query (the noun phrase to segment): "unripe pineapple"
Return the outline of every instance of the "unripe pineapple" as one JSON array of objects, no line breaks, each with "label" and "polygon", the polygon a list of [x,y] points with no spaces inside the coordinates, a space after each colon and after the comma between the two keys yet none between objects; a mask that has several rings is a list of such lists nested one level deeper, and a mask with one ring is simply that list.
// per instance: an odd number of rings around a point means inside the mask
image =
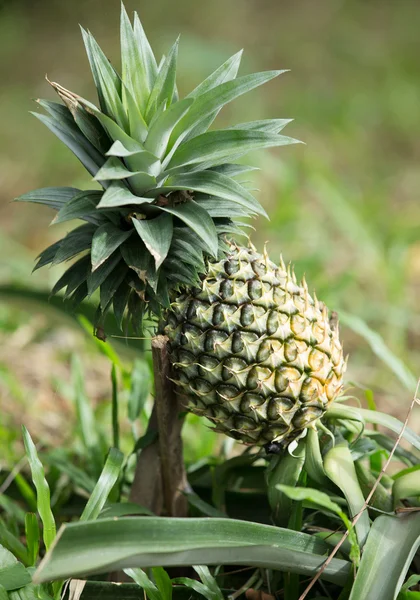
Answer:
[{"label": "unripe pineapple", "polygon": [[294,139],[279,135],[289,119],[259,120],[208,132],[220,109],[230,101],[279,75],[283,71],[271,71],[237,77],[241,52],[231,57],[183,99],[178,98],[176,75],[178,40],[158,65],[136,13],[132,25],[122,5],[121,24],[121,75],[114,69],[90,33],[81,30],[99,99],[99,107],[56,83],[51,84],[65,104],[38,100],[49,115],[34,113],[75,154],[96,181],[94,189],[44,188],[21,196],[18,200],[44,204],[58,210],[54,223],[77,219],[85,222],[41,253],[36,268],[77,258],[55,285],[52,293],[65,289],[65,297],[75,307],[99,290],[98,332],[104,315],[112,308],[120,327],[125,317],[139,331],[144,316],[155,319],[170,339],[178,391],[187,397],[191,410],[214,420],[216,429],[246,443],[263,444],[273,441],[289,442],[299,436],[320,417],[341,388],[344,363],[336,331],[330,328],[326,310],[310,297],[305,284],[298,285],[293,274],[250,249],[236,246],[232,238],[243,234],[243,219],[266,213],[249,189],[235,179],[254,168],[235,162],[250,150],[296,143]]},{"label": "unripe pineapple", "polygon": [[216,263],[210,263],[199,287],[177,297],[168,313],[165,331],[170,340],[178,389],[188,398],[190,410],[199,415],[204,415],[216,424],[216,431],[222,432],[246,443],[259,444],[282,441],[286,444],[300,436],[323,415],[328,405],[340,392],[345,364],[337,329],[330,326],[326,308],[310,296],[305,281],[299,286],[293,272],[282,263],[278,267],[265,255],[258,254],[253,248],[243,248],[232,245],[226,257]]}]

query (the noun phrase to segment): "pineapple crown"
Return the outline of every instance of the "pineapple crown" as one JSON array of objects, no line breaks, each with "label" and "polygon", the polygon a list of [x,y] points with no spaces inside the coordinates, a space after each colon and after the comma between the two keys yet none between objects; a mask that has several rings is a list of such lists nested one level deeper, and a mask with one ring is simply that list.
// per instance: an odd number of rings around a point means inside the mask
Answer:
[{"label": "pineapple crown", "polygon": [[291,119],[268,119],[239,124],[219,130],[208,130],[222,107],[239,96],[269,81],[285,71],[269,71],[237,77],[242,52],[232,56],[183,99],[179,99],[176,84],[178,39],[158,65],[136,12],[132,24],[122,4],[121,15],[121,75],[114,69],[91,34],[81,29],[99,101],[99,107],[56,83],[50,82],[64,104],[38,99],[47,114],[34,113],[77,157],[101,187],[87,190],[65,187],[39,189],[20,196],[17,200],[44,204],[58,211],[53,224],[78,219],[85,222],[40,253],[35,269],[79,257],[64,273],[52,290],[53,295],[62,289],[73,308],[100,289],[97,326],[111,305],[120,326],[126,313],[135,326],[146,312],[160,316],[161,308],[169,306],[170,293],[182,286],[195,286],[205,269],[206,260],[220,258],[227,251],[226,236],[242,234],[242,219],[267,214],[246,186],[234,179],[255,167],[236,164],[237,160],[251,150],[296,143],[294,139],[278,134]]}]

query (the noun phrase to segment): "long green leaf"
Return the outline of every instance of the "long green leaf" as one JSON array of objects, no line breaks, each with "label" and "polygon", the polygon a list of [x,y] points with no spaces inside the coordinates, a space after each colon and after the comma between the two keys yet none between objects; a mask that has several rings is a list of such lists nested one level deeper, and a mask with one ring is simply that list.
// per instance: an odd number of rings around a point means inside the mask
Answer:
[{"label": "long green leaf", "polygon": [[395,516],[388,516],[382,515],[375,519],[364,549],[360,566],[350,596],[350,600],[395,600],[402,585],[413,558],[420,544],[420,513]]},{"label": "long green leaf", "polygon": [[35,565],[38,557],[40,537],[40,532],[39,525],[37,517],[34,513],[27,513],[25,519],[25,530],[26,542],[28,550],[29,564],[31,566]]},{"label": "long green leaf", "polygon": [[[114,519],[65,525],[61,528],[55,545],[42,562],[34,577],[34,581],[40,582],[113,570],[141,567],[201,564],[245,564],[296,572],[312,576],[324,562],[327,546],[322,542],[306,534],[260,524],[228,519],[189,519],[141,517]],[[326,579],[344,584],[349,573],[349,562],[334,558],[322,574]]]},{"label": "long green leaf", "polygon": [[187,135],[200,121],[206,120],[206,124],[210,125],[211,121],[208,116],[216,112],[229,102],[242,95],[280,75],[283,71],[268,71],[244,76],[220,84],[206,91],[198,96],[193,106],[189,112],[179,123],[173,131],[169,144],[169,148],[172,148],[177,141],[183,136]]},{"label": "long green leaf", "polygon": [[133,217],[132,222],[137,232],[147,248],[154,258],[157,271],[167,256],[172,241],[173,231],[173,218],[168,214],[163,214],[154,219],[140,220]]},{"label": "long green leaf", "polygon": [[[324,458],[324,467],[326,475],[340,488],[344,495],[348,504],[350,519],[362,510],[365,504],[365,500],[359,484],[352,457],[347,442],[337,444],[327,452]],[[355,526],[356,531],[359,544],[362,547],[366,540],[369,533],[370,527],[368,511],[365,509]]]},{"label": "long green leaf", "polygon": [[113,181],[102,197],[100,203],[98,204],[98,208],[110,208],[123,206],[149,204],[155,199],[136,196],[125,186],[121,182]]},{"label": "long green leaf", "polygon": [[125,242],[132,233],[132,230],[124,231],[110,223],[100,226],[94,233],[92,240],[91,256],[92,270],[94,271],[103,264],[118,247]]},{"label": "long green leaf", "polygon": [[400,500],[412,497],[420,497],[420,470],[415,470],[397,478],[393,486],[392,491],[393,498],[394,502],[394,506],[397,506]]},{"label": "long green leaf", "polygon": [[23,587],[31,582],[31,576],[22,564],[18,562],[11,552],[2,546],[0,544],[0,584],[6,591],[15,590]]},{"label": "long green leaf", "polygon": [[163,600],[162,596],[160,592],[156,586],[149,578],[145,572],[141,569],[137,568],[138,569],[124,569],[124,572],[143,589],[149,600]]},{"label": "long green leaf", "polygon": [[156,120],[151,123],[150,129],[146,140],[145,141],[145,149],[149,151],[154,155],[161,159],[162,159],[165,154],[170,136],[174,128],[178,122],[188,111],[193,103],[193,99],[186,98],[171,105],[169,109],[160,114]]},{"label": "long green leaf", "polygon": [[[403,430],[404,424],[398,419],[388,414],[378,411],[352,407],[341,404],[334,403],[330,405],[327,411],[328,418],[351,419],[383,426],[398,434]],[[418,450],[420,450],[420,436],[415,433],[411,428],[404,427],[403,437]]]},{"label": "long green leaf", "polygon": [[[189,140],[179,146],[168,163],[165,167],[168,171],[172,169],[205,161],[214,165],[219,164],[234,156],[240,156],[254,150],[297,143],[301,143],[297,140],[276,134],[250,130],[233,130],[225,130],[209,131]],[[194,109],[195,104],[190,111]]]},{"label": "long green leaf", "polygon": [[106,502],[109,495],[119,476],[124,459],[124,455],[117,448],[111,448],[103,469],[99,479],[80,518],[80,521],[94,520],[98,517]]},{"label": "long green leaf", "polygon": [[305,461],[305,446],[304,442],[300,442],[293,455],[288,453],[283,456],[272,457],[272,461],[267,472],[267,483],[268,487],[267,494],[271,509],[274,522],[279,525],[286,526],[290,517],[292,502],[291,498],[280,489],[278,485],[297,486]]},{"label": "long green leaf", "polygon": [[221,84],[231,80],[236,77],[240,64],[243,52],[243,50],[241,50],[232,56],[209,76],[188,94],[187,98],[196,98]]},{"label": "long green leaf", "polygon": [[172,47],[161,68],[157,76],[152,90],[151,91],[146,112],[146,120],[150,123],[151,118],[156,110],[162,103],[166,102],[168,107],[171,104],[175,88],[175,83],[177,59],[178,54],[179,38],[178,38]]},{"label": "long green leaf", "polygon": [[229,127],[226,129],[233,130],[250,130],[261,131],[270,133],[277,134],[288,124],[294,120],[292,119],[263,119],[265,120],[260,120],[237,124]]},{"label": "long green leaf", "polygon": [[141,63],[144,65],[145,74],[147,78],[149,91],[153,88],[157,74],[157,63],[150,45],[146,36],[137,12],[134,12],[134,34],[139,51]]},{"label": "long green leaf", "polygon": [[[158,189],[157,192],[164,193],[180,189],[191,190],[229,200],[247,209],[252,214],[260,214],[267,216],[265,211],[257,200],[242,186],[230,177],[217,172],[208,170],[184,174],[175,174],[169,177],[165,182],[163,187]],[[205,207],[205,202],[201,204]]]},{"label": "long green leaf", "polygon": [[37,494],[37,507],[43,526],[43,539],[47,550],[49,549],[56,535],[56,527],[54,517],[51,510],[50,501],[50,489],[45,477],[44,469],[38,457],[37,450],[27,429],[22,425],[23,439],[26,453],[30,466],[33,482],[35,486]]},{"label": "long green leaf", "polygon": [[142,60],[140,47],[136,38],[125,8],[121,2],[121,27],[120,34],[121,40],[122,74],[122,80],[129,90],[140,108],[140,111],[144,114],[147,104],[150,92],[149,81],[144,62]]},{"label": "long green leaf", "polygon": [[79,130],[75,133],[65,122],[64,124],[49,116],[39,113],[31,112],[37,118],[71,150],[91,175],[94,175],[103,164],[104,158],[88,140],[83,136]]},{"label": "long green leaf", "polygon": [[200,239],[204,242],[209,253],[217,258],[218,246],[218,241],[216,229],[213,221],[204,208],[203,208],[192,200],[187,202],[178,204],[173,206],[161,206],[160,209],[177,217],[192,229]]},{"label": "long green leaf", "polygon": [[14,554],[14,556],[27,566],[30,564],[30,560],[29,555],[27,549],[17,536],[9,530],[4,521],[0,517],[0,544],[1,544]]},{"label": "long green leaf", "polygon": [[87,190],[85,191],[81,191],[68,200],[59,210],[56,216],[52,222],[52,224],[58,224],[70,220],[84,218],[91,213],[95,217],[95,211],[98,217],[102,216],[96,211],[96,207],[102,196],[102,192],[97,190]]},{"label": "long green leaf", "polygon": [[79,194],[81,190],[71,187],[48,187],[31,191],[16,198],[15,201],[28,202],[42,204],[55,209],[59,210],[69,202],[73,198]]}]

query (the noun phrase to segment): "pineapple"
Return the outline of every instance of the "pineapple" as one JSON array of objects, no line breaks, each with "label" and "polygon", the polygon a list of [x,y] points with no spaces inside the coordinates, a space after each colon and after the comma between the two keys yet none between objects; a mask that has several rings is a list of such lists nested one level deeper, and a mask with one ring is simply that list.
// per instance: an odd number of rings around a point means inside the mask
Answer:
[{"label": "pineapple", "polygon": [[223,105],[276,77],[284,71],[270,71],[237,77],[242,52],[231,57],[184,98],[179,100],[176,82],[178,39],[158,65],[137,14],[132,23],[122,5],[121,20],[121,75],[112,66],[89,31],[81,30],[98,96],[99,107],[56,83],[50,83],[63,102],[37,101],[47,114],[34,113],[77,157],[98,184],[87,191],[69,187],[37,189],[16,199],[48,205],[58,211],[53,224],[78,219],[84,222],[41,253],[35,268],[75,259],[53,288],[54,294],[62,290],[73,308],[99,290],[96,329],[100,336],[104,315],[112,309],[120,328],[125,320],[140,331],[144,318],[152,318],[169,338],[177,390],[188,400],[190,410],[211,419],[219,430],[243,442],[262,445],[273,442],[286,444],[305,434],[307,426],[313,426],[340,391],[345,364],[337,331],[330,326],[326,309],[309,295],[305,282],[298,286],[295,275],[281,263],[279,267],[251,246],[240,247],[232,240],[243,234],[244,219],[267,214],[248,188],[236,178],[253,169],[236,161],[251,150],[297,143],[280,133],[290,119],[258,120],[209,131]]}]

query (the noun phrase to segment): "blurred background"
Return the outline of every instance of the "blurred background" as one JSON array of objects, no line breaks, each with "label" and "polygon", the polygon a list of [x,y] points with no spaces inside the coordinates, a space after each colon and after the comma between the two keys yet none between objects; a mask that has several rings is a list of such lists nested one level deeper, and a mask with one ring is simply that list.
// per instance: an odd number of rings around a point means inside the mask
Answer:
[{"label": "blurred background", "polygon": [[[342,335],[349,360],[348,381],[359,384],[358,396],[363,399],[363,388],[373,390],[378,407],[402,416],[409,404],[413,382],[420,374],[420,205],[418,195],[420,187],[420,39],[419,34],[420,4],[418,0],[298,0],[214,0],[204,3],[188,0],[125,0],[127,11],[137,10],[157,56],[167,51],[179,31],[181,35],[178,84],[181,94],[190,90],[239,48],[245,49],[240,73],[286,67],[291,71],[223,109],[217,124],[274,117],[295,118],[285,132],[307,143],[256,154],[247,158],[262,169],[255,177],[260,199],[272,220],[255,222],[254,242],[261,250],[266,240],[272,259],[282,253],[330,308],[359,318],[343,323]],[[13,198],[34,188],[59,185],[86,188],[93,185],[75,157],[28,112],[37,108],[32,98],[56,99],[43,75],[96,102],[78,23],[90,29],[113,63],[119,65],[119,0],[3,0],[0,4],[0,386],[0,443],[4,457],[17,442],[22,421],[48,443],[65,444],[74,414],[70,360],[75,352],[84,365],[86,393],[100,412],[110,398],[109,361],[77,323],[52,307],[35,301],[23,288],[46,293],[60,275],[59,268],[31,273],[35,256],[73,224],[47,228],[53,215],[46,207],[10,203]]]}]

